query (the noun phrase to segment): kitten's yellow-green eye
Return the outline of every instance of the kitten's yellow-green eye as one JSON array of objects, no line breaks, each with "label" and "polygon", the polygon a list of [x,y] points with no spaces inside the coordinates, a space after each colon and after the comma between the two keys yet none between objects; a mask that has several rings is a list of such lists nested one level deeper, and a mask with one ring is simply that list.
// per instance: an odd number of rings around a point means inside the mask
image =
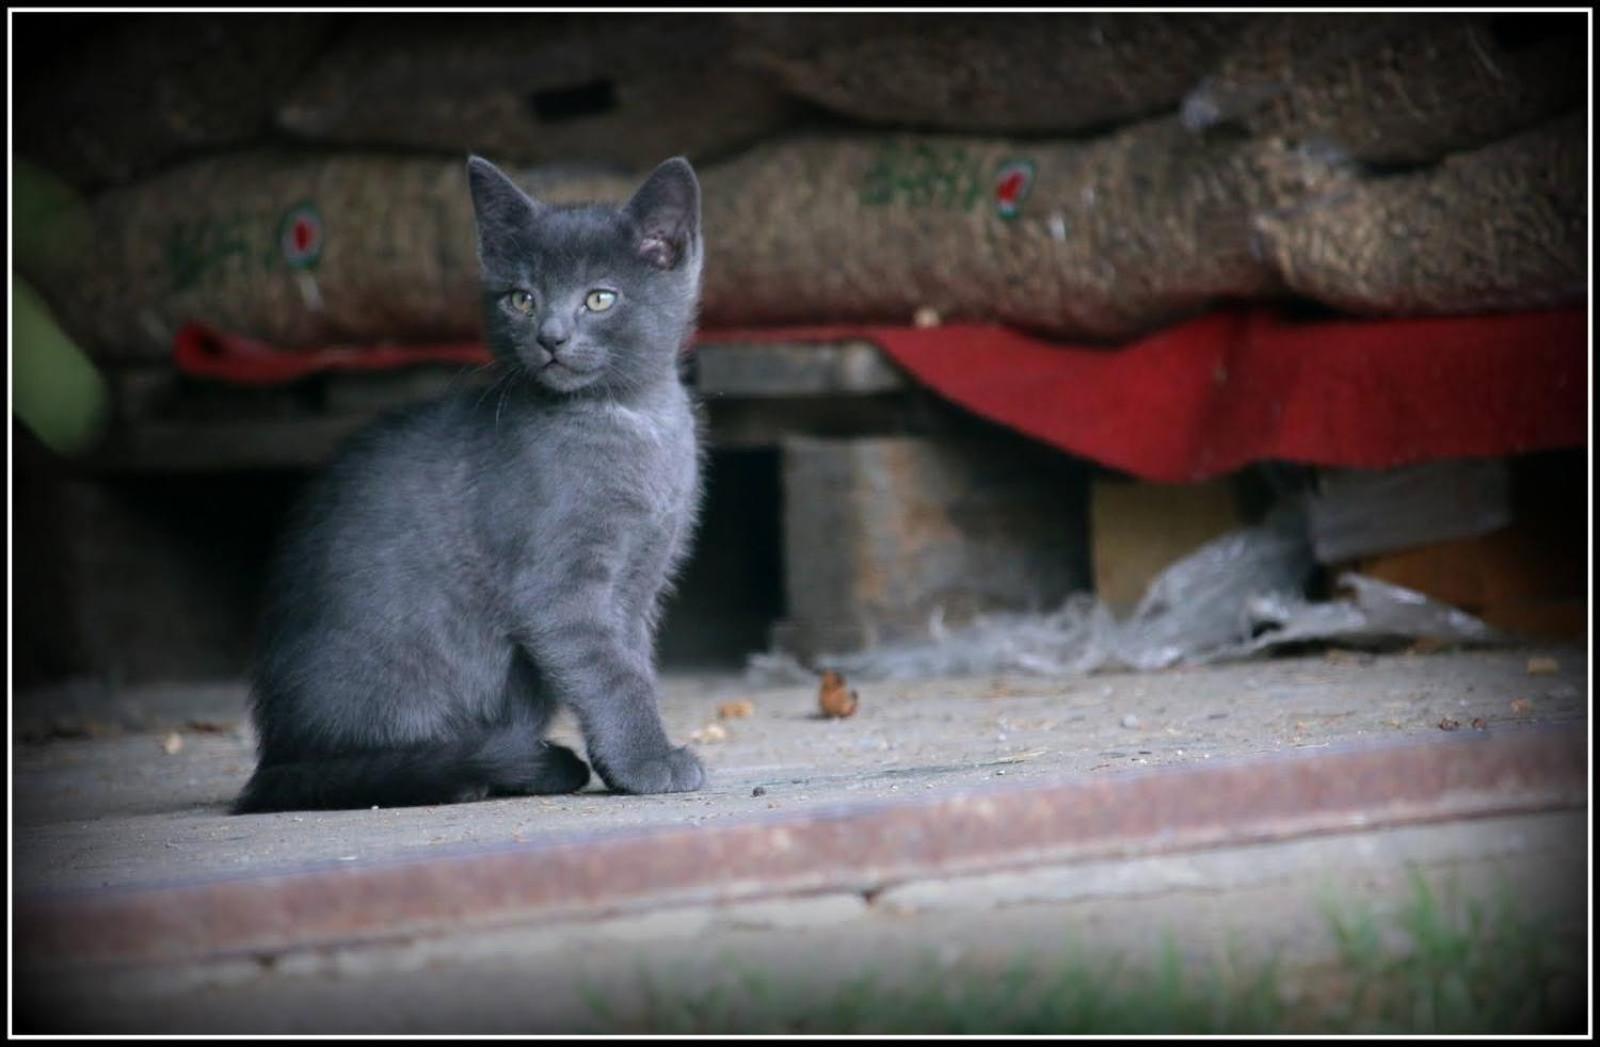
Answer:
[{"label": "kitten's yellow-green eye", "polygon": [[586,308],[592,312],[602,312],[612,307],[617,297],[615,292],[604,290],[596,290],[590,292],[586,297],[585,302]]},{"label": "kitten's yellow-green eye", "polygon": [[511,307],[520,313],[527,314],[531,313],[533,309],[533,296],[524,290],[514,290],[508,296],[508,300]]}]

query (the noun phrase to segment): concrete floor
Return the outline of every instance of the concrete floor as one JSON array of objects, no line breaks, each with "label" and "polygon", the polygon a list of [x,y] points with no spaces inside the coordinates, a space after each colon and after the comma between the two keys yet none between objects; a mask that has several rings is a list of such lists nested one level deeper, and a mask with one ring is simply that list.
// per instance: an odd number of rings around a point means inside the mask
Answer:
[{"label": "concrete floor", "polygon": [[[556,798],[521,798],[433,808],[231,816],[224,809],[251,772],[253,745],[238,684],[130,689],[109,703],[59,697],[56,716],[95,719],[120,734],[13,745],[14,891],[125,886],[411,854],[462,845],[520,842],[561,834],[711,822],[966,787],[993,780],[1048,780],[1322,747],[1342,742],[1439,734],[1442,719],[1496,726],[1582,721],[1587,715],[1587,655],[1577,648],[1460,653],[1312,656],[1145,674],[1107,674],[1066,681],[1016,677],[862,685],[858,714],[847,720],[818,719],[816,687],[751,690],[736,676],[669,677],[663,702],[670,734],[680,742],[711,723],[724,728],[726,739],[698,744],[711,784],[700,793],[626,798],[609,795],[595,779],[584,793]],[[744,698],[754,705],[752,717],[718,721],[718,706]],[[1556,673],[1532,675],[1527,666],[1531,657],[1554,658]],[[562,722],[553,736],[576,744],[571,722]],[[37,732],[36,717],[28,716],[17,730]]]},{"label": "concrete floor", "polygon": [[[861,685],[859,713],[841,722],[817,718],[815,687],[752,689],[734,675],[669,678],[663,708],[675,740],[717,723],[727,737],[697,744],[711,781],[699,794],[626,798],[591,789],[573,797],[512,799],[436,808],[230,816],[224,809],[251,769],[251,741],[238,684],[131,689],[111,697],[67,690],[17,701],[13,752],[14,894],[197,882],[313,866],[344,868],[479,847],[817,810],[1015,781],[1045,783],[1383,740],[1441,737],[1441,720],[1464,732],[1587,723],[1588,654],[1577,648],[1367,656],[1337,653],[1159,673],[1102,675],[1067,681],[1012,677]],[[1510,888],[1559,926],[1582,925],[1587,810],[1409,827],[1166,856],[905,884],[869,898],[850,892],[719,907],[691,906],[622,918],[483,929],[425,939],[62,978],[34,987],[34,1011],[65,1032],[662,1032],[685,1015],[664,1013],[661,1000],[692,999],[748,971],[778,980],[791,1011],[867,972],[980,981],[1020,950],[1057,948],[1068,939],[1089,950],[1148,957],[1177,928],[1185,955],[1215,959],[1243,941],[1252,955],[1286,954],[1308,970],[1331,948],[1319,905],[1329,888],[1382,907],[1401,903],[1418,869],[1444,889],[1483,893]],[[719,705],[744,699],[755,709],[748,718],[718,720]],[[47,739],[54,731],[93,731],[93,737]],[[726,1027],[756,1029],[730,1012]],[[569,723],[556,736],[576,742]]]}]

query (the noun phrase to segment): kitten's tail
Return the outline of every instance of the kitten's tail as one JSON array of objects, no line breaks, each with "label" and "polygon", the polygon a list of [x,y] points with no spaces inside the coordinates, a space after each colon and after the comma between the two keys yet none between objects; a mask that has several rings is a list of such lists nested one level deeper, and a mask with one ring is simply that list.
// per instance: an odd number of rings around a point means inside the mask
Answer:
[{"label": "kitten's tail", "polygon": [[362,752],[284,763],[261,764],[231,809],[234,814],[310,809],[339,809],[433,805],[479,799],[491,794],[554,794],[578,791],[589,782],[590,768],[571,750],[514,729],[503,729],[476,739],[439,746]]}]

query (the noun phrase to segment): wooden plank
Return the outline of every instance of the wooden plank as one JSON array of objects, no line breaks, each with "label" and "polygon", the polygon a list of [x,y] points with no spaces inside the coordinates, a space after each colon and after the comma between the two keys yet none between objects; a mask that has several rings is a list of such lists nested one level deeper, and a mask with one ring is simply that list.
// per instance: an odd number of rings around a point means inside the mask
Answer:
[{"label": "wooden plank", "polygon": [[[329,415],[306,413],[289,416],[124,419],[110,432],[100,448],[81,462],[91,472],[173,471],[178,472],[256,468],[312,468],[326,461],[343,439],[378,416],[380,400],[371,400],[369,409]],[[716,448],[776,447],[784,437],[799,434],[827,437],[939,431],[944,428],[922,402],[890,395],[758,401],[724,398],[704,404],[707,445]]]},{"label": "wooden plank", "polygon": [[1464,459],[1428,462],[1409,467],[1386,470],[1320,470],[1317,487],[1305,504],[1314,553],[1320,563],[1333,564],[1487,534],[1512,523],[1511,472],[1506,459]]},{"label": "wooden plank", "polygon": [[[250,468],[312,468],[326,461],[344,438],[386,410],[440,396],[463,384],[482,386],[494,379],[490,371],[428,365],[380,373],[337,372],[315,376],[288,386],[257,389],[186,379],[167,365],[136,364],[110,369],[118,422],[101,447],[82,462],[87,470],[109,472],[160,471],[188,472]],[[929,413],[911,384],[872,345],[856,342],[825,345],[731,343],[699,347],[694,364],[697,391],[709,419],[708,442],[719,447],[767,447],[794,433],[828,436],[888,434],[927,428]]]},{"label": "wooden plank", "polygon": [[1194,485],[1169,485],[1100,477],[1094,482],[1090,502],[1090,528],[1095,593],[1116,615],[1125,616],[1135,608],[1150,583],[1163,570],[1208,541],[1245,524],[1245,519],[1231,478]]},{"label": "wooden plank", "polygon": [[323,409],[332,415],[363,414],[374,415],[393,408],[440,397],[458,388],[486,388],[496,376],[490,369],[427,365],[374,373],[332,373],[321,377]]},{"label": "wooden plank", "polygon": [[785,437],[797,435],[824,437],[880,436],[944,431],[940,418],[917,397],[882,394],[868,396],[803,398],[764,400],[724,398],[706,400],[702,412],[707,421],[705,437],[710,446],[721,448],[777,447]]},{"label": "wooden plank", "polygon": [[80,463],[89,472],[194,472],[260,468],[307,468],[326,461],[341,441],[371,420],[371,415],[192,421],[151,421],[119,425],[109,434],[102,446]]},{"label": "wooden plank", "polygon": [[875,346],[862,341],[833,344],[746,344],[734,343],[702,345],[696,349],[697,389],[706,397],[786,398],[792,397],[870,395],[906,389],[908,382]]}]

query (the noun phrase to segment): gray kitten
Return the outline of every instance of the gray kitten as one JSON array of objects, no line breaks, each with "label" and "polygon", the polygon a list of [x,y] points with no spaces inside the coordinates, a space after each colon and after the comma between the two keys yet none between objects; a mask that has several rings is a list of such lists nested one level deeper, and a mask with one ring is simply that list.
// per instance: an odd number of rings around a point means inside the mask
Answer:
[{"label": "gray kitten", "polygon": [[469,390],[385,418],[353,439],[303,500],[271,579],[252,694],[260,760],[235,812],[447,803],[496,795],[572,792],[589,782],[589,769],[575,752],[542,739],[558,704],[575,711],[596,773],[615,792],[646,793],[697,790],[705,775],[695,755],[670,744],[658,712],[653,646],[661,595],[688,547],[701,492],[696,418],[677,366],[695,321],[703,256],[699,182],[682,157],[661,164],[625,206],[555,206],[534,201],[489,162],[473,156],[468,165],[482,267],[487,340],[502,374],[489,391]]}]

